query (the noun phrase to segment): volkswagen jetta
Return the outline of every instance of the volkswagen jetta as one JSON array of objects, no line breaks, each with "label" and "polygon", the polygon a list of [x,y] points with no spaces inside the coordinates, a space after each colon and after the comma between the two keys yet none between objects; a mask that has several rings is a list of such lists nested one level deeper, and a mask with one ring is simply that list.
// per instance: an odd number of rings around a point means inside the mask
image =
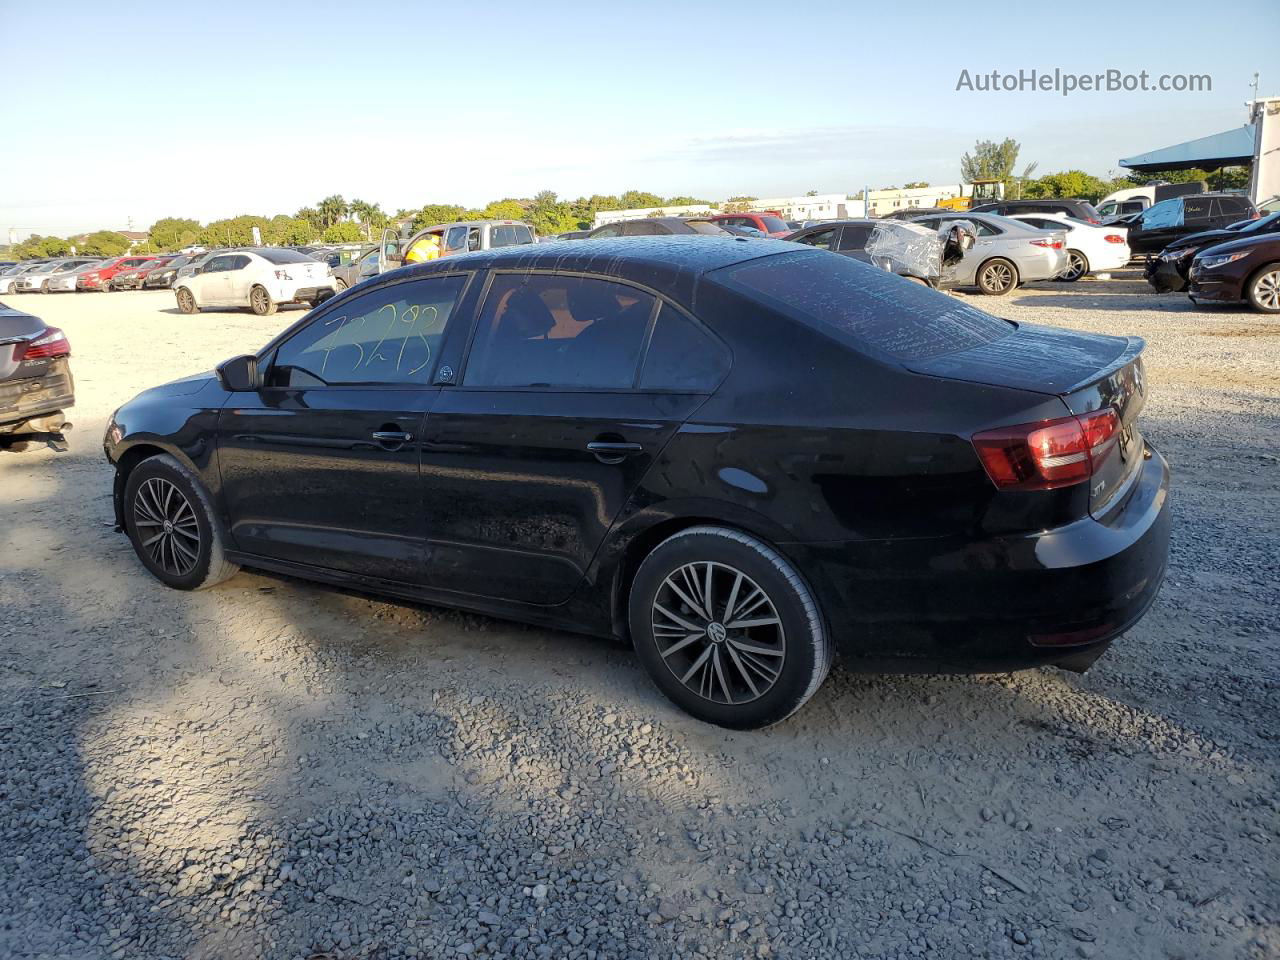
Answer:
[{"label": "volkswagen jetta", "polygon": [[1138,430],[1146,391],[1139,340],[1016,324],[848,258],[775,240],[672,236],[517,247],[459,256],[387,272],[322,304],[255,353],[228,360],[216,371],[145,391],[112,416],[104,445],[115,472],[115,512],[142,562],[160,581],[182,590],[210,586],[245,566],[630,641],[657,686],[682,708],[712,723],[750,729],[786,718],[818,689],[837,651],[851,669],[985,671],[1055,664],[1082,670],[1149,608],[1163,577],[1169,541],[1168,466]]}]

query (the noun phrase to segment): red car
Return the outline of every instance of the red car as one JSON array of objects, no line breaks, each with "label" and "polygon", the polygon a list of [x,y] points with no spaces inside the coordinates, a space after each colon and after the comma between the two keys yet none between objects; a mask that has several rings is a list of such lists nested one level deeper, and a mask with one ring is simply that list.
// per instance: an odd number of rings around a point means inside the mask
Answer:
[{"label": "red car", "polygon": [[743,227],[755,229],[768,236],[778,238],[784,237],[794,232],[780,216],[771,212],[752,213],[719,214],[708,218],[722,226]]},{"label": "red car", "polygon": [[152,270],[158,269],[166,265],[173,260],[175,256],[161,256],[146,261],[136,266],[120,270],[114,277],[107,281],[111,290],[141,289],[146,278]]},{"label": "red car", "polygon": [[95,290],[106,291],[110,289],[110,281],[119,273],[156,259],[156,256],[124,256],[108,260],[96,269],[77,275],[76,291]]}]

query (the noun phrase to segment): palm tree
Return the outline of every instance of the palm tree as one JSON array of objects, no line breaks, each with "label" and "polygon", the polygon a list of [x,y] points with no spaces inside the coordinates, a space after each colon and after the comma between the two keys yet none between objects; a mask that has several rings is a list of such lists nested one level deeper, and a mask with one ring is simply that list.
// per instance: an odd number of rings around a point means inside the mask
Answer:
[{"label": "palm tree", "polygon": [[388,219],[378,203],[369,203],[356,199],[349,204],[349,211],[364,228],[367,241],[372,239],[372,230],[384,226]]},{"label": "palm tree", "polygon": [[333,225],[343,219],[349,213],[349,206],[341,195],[332,195],[320,201],[318,205],[322,226],[326,228]]}]

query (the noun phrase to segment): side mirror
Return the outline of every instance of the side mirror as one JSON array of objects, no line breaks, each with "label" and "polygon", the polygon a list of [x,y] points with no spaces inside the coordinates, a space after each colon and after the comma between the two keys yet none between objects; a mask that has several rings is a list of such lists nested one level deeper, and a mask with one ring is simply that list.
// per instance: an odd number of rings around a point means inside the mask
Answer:
[{"label": "side mirror", "polygon": [[224,388],[233,392],[247,392],[260,390],[262,386],[262,379],[256,355],[243,355],[225,361],[216,368],[217,375]]}]

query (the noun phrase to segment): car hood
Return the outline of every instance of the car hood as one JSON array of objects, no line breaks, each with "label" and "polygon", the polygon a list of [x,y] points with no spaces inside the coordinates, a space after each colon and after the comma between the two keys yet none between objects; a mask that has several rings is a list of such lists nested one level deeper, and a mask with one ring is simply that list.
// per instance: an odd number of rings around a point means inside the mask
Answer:
[{"label": "car hood", "polygon": [[148,398],[153,399],[194,395],[216,381],[217,377],[215,371],[206,371],[150,388],[137,395],[136,399]]},{"label": "car hood", "polygon": [[1215,244],[1199,251],[1197,257],[1242,251],[1248,252],[1257,247],[1268,247],[1276,254],[1280,254],[1280,234],[1265,234],[1257,236],[1248,236],[1235,240]]},{"label": "car hood", "polygon": [[1171,242],[1166,249],[1173,248],[1177,249],[1204,245],[1216,242],[1222,242],[1240,236],[1237,231],[1221,230],[1211,230],[1188,235]]}]

